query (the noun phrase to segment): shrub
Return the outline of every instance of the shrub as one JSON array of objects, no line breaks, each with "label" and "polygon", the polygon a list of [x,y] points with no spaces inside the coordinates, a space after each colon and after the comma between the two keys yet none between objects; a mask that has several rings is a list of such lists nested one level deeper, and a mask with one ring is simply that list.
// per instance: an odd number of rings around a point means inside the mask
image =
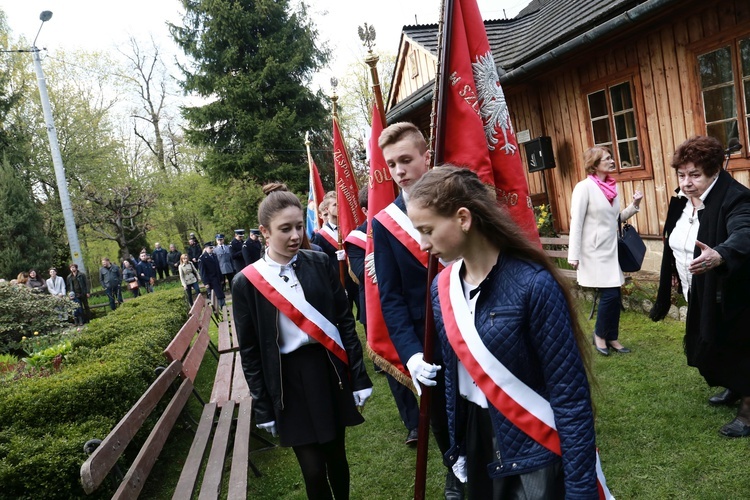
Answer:
[{"label": "shrub", "polygon": [[60,329],[67,324],[67,320],[74,309],[74,305],[69,299],[56,297],[46,293],[33,292],[25,286],[15,286],[3,283],[0,287],[0,353],[19,353],[21,349],[21,341],[23,337],[31,337],[34,332],[47,333]]},{"label": "shrub", "polygon": [[[93,438],[102,439],[125,414],[156,377],[154,370],[157,366],[167,364],[162,352],[187,317],[182,290],[177,289],[148,295],[125,304],[105,317],[91,322],[85,330],[70,340],[71,352],[66,356],[65,369],[44,378],[25,378],[10,382],[0,382],[0,485],[0,498],[71,498],[84,496],[79,479],[79,470],[86,457],[82,450],[84,442]],[[100,495],[111,495],[111,491],[104,485]]]}]

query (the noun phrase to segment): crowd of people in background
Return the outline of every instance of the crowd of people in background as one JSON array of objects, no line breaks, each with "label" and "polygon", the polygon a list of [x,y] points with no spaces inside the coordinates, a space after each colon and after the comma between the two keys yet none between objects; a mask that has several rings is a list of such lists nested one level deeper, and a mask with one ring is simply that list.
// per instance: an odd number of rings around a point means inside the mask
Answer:
[{"label": "crowd of people in background", "polygon": [[[123,288],[127,288],[134,299],[145,293],[152,293],[156,280],[163,280],[173,276],[178,277],[185,293],[187,303],[192,306],[195,296],[201,292],[200,283],[206,288],[209,299],[214,292],[221,307],[225,305],[225,291],[229,290],[233,277],[247,265],[261,257],[262,245],[259,239],[260,231],[256,229],[250,229],[250,238],[245,242],[243,229],[235,229],[232,242],[226,245],[224,233],[216,233],[215,240],[199,244],[195,233],[190,233],[187,246],[184,253],[179,251],[176,244],[169,244],[167,251],[158,241],[154,245],[154,249],[150,254],[145,247],[139,253],[138,258],[126,258],[118,265],[106,257],[102,259],[99,275],[99,281],[109,300],[109,306],[113,310],[123,302]],[[44,286],[32,279],[34,284],[28,286]],[[30,281],[28,275],[24,281]]]},{"label": "crowd of people in background", "polygon": [[66,279],[60,276],[57,269],[53,267],[48,270],[49,278],[45,279],[34,268],[20,273],[8,283],[12,286],[21,286],[29,288],[34,293],[47,294],[63,299],[68,299],[76,304],[72,319],[75,325],[82,325],[90,320],[91,314],[88,300],[90,296],[90,287],[89,282],[85,274],[80,272],[77,264],[71,263],[69,267],[70,272]]},{"label": "crowd of people in background", "polygon": [[[224,290],[228,290],[236,272],[248,264],[260,257],[261,244],[257,236],[261,233],[256,229],[251,230],[248,248],[244,246],[244,230],[237,229],[231,246],[224,244],[224,234],[216,234],[216,244],[208,242],[200,246],[194,233],[190,233],[185,253],[179,251],[176,244],[169,244],[168,251],[157,241],[152,252],[143,247],[136,257],[130,256],[119,262],[114,262],[108,257],[102,257],[97,276],[100,284],[108,299],[110,309],[114,310],[124,302],[123,292],[129,292],[133,299],[145,293],[152,293],[157,279],[164,280],[172,276],[179,279],[185,291],[188,304],[192,305],[195,295],[200,293],[200,282],[205,286],[209,294],[216,293],[220,304],[224,306]],[[49,269],[46,277],[36,269],[20,272],[17,277],[9,281],[9,285],[26,287],[35,293],[48,294],[75,302],[76,307],[71,320],[76,325],[84,325],[93,317],[89,303],[92,290],[91,281],[87,275],[79,270],[78,264],[70,263],[68,277],[63,277],[54,266]]]}]

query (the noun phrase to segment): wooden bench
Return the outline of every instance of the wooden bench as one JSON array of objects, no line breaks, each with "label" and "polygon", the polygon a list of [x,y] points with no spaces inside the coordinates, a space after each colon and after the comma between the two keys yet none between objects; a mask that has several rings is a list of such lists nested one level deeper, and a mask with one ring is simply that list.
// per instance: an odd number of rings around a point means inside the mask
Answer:
[{"label": "wooden bench", "polygon": [[[567,259],[568,253],[566,248],[561,250],[560,246],[569,246],[569,238],[566,236],[558,237],[540,237],[543,248],[548,257],[553,259],[560,258]],[[563,276],[571,280],[575,281],[577,277],[577,271],[570,269],[558,269]],[[592,304],[592,308],[589,317],[589,321],[594,317],[599,296],[599,290],[594,288],[594,294]],[[632,281],[632,277],[626,275],[625,282],[628,283]],[[625,310],[621,300],[621,310]]]},{"label": "wooden bench", "polygon": [[[86,493],[94,492],[107,477],[130,442],[160,401],[170,401],[121,482],[113,498],[137,498],[171,431],[192,392],[204,406],[192,444],[173,495],[174,499],[191,498],[202,469],[207,447],[211,444],[203,475],[199,498],[219,498],[225,461],[232,443],[232,462],[229,480],[228,499],[246,498],[248,467],[259,477],[259,472],[249,459],[250,443],[251,432],[252,400],[242,371],[236,341],[229,349],[221,353],[211,342],[208,331],[213,313],[212,307],[200,294],[191,308],[188,319],[163,352],[170,362],[139,400],[91,454],[81,468],[81,479]],[[195,378],[207,349],[219,359],[211,398],[206,404],[194,390]],[[229,308],[223,317],[229,328],[231,315]],[[172,396],[170,390],[177,382],[179,386]],[[93,447],[97,442],[90,442],[86,445]],[[232,338],[232,333],[228,331],[226,335]],[[273,444],[261,439],[266,444]]]},{"label": "wooden bench", "polygon": [[[552,259],[561,258],[567,260],[568,253],[567,248],[570,239],[566,236],[562,236],[560,237],[539,237],[544,250],[548,257]],[[560,272],[564,277],[572,280],[576,279],[577,275],[576,271],[572,269],[563,269],[558,267]],[[562,246],[567,247],[563,249],[559,247]]]}]

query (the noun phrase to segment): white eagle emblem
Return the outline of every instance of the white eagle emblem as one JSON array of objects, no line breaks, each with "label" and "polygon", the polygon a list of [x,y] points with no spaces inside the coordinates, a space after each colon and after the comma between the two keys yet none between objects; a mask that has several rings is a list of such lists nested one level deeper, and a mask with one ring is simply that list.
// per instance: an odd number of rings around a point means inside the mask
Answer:
[{"label": "white eagle emblem", "polygon": [[480,113],[482,119],[489,151],[494,150],[500,139],[495,136],[498,126],[502,132],[504,141],[501,147],[508,154],[514,154],[518,147],[508,142],[508,136],[514,134],[506,101],[499,79],[495,63],[490,50],[486,54],[477,56],[477,62],[472,63],[472,69],[475,82]]}]

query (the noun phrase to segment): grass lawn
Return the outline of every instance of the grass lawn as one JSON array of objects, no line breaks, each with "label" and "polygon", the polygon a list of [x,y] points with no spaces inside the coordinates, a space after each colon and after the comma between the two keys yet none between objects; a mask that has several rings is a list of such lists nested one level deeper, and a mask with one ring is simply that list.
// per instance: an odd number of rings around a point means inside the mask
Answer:
[{"label": "grass lawn", "polygon": [[[687,367],[682,347],[684,324],[671,320],[654,323],[641,313],[626,312],[622,315],[620,340],[634,352],[627,355],[593,356],[593,372],[598,385],[593,394],[596,407],[598,443],[604,472],[611,491],[617,499],[750,499],[750,479],[746,476],[750,444],[749,439],[731,440],[718,435],[719,427],[734,417],[736,408],[712,408],[705,400],[717,390],[708,387],[695,369]],[[384,376],[372,373],[372,364],[368,362],[371,377],[375,385],[373,396],[364,409],[365,423],[347,431],[347,448],[351,471],[351,499],[412,499],[416,451],[403,444],[406,431],[400,420]],[[262,473],[262,477],[249,476],[248,499],[306,499],[300,471],[291,449],[276,448],[252,453],[251,458]],[[142,498],[170,498],[192,439],[192,430],[175,430],[144,491]],[[426,499],[441,499],[445,473],[435,441],[431,439]],[[196,384],[201,395],[208,398],[216,366],[214,358],[207,353]],[[200,413],[200,407],[192,400],[190,410],[195,419]],[[588,311],[591,304],[582,304],[582,310]],[[593,320],[585,329],[593,331]],[[254,439],[250,445],[260,447]]]},{"label": "grass lawn", "polygon": [[[750,439],[727,439],[717,433],[720,427],[734,418],[736,407],[710,407],[706,400],[718,390],[707,385],[696,369],[687,366],[682,346],[684,324],[670,319],[655,324],[644,313],[624,312],[621,320],[620,341],[634,351],[630,355],[594,356],[593,370],[599,387],[593,392],[597,415],[597,433],[603,469],[613,495],[619,499],[750,499],[750,480],[746,474],[750,447]],[[586,331],[593,331],[593,320]]]}]

